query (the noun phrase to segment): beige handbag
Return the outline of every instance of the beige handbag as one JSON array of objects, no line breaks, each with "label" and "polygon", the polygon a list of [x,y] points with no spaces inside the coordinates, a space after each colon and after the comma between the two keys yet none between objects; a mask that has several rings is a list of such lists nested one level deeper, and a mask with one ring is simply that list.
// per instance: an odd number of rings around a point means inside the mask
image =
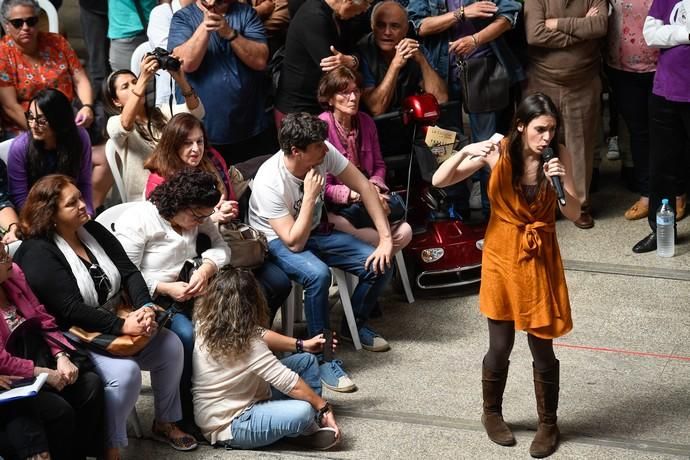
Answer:
[{"label": "beige handbag", "polygon": [[219,230],[225,241],[231,249],[231,259],[230,264],[235,267],[242,268],[256,268],[262,265],[268,250],[268,244],[265,235],[261,232],[248,225],[238,221],[231,221],[233,222],[219,225]]}]

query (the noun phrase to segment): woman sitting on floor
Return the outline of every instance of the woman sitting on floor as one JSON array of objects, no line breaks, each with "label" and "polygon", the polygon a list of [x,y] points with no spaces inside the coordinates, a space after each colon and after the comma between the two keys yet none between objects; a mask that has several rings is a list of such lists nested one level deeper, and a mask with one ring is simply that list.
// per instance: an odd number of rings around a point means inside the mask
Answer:
[{"label": "woman sitting on floor", "polygon": [[[303,341],[286,337],[268,330],[268,311],[265,299],[255,278],[249,271],[229,267],[222,270],[209,286],[208,291],[196,304],[194,314],[195,331],[193,392],[196,422],[211,444],[243,449],[252,449],[269,445],[283,438],[291,438],[303,445],[322,450],[331,448],[340,441],[340,433],[331,406],[321,396],[321,385],[318,362],[313,354],[322,352],[325,340],[321,334],[309,340]],[[279,361],[272,352],[298,352]]]}]

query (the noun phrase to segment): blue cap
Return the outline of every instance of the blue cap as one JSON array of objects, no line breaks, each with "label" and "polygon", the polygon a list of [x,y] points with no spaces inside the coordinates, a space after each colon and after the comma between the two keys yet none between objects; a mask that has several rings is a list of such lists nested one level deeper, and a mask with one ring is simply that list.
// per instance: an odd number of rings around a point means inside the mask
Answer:
[{"label": "blue cap", "polygon": [[662,203],[663,205],[667,205],[669,204],[669,200],[667,198],[663,198],[665,199],[662,199]]}]

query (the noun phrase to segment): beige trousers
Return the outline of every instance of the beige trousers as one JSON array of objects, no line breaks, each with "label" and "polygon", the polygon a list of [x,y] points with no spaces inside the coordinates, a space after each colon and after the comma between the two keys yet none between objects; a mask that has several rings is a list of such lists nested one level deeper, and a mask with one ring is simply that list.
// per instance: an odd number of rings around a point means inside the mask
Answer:
[{"label": "beige trousers", "polygon": [[561,85],[530,75],[527,87],[527,94],[542,92],[551,98],[561,114],[562,118],[561,130],[559,134],[559,141],[563,143],[571,154],[573,163],[570,167],[574,181],[576,197],[582,206],[589,204],[589,186],[591,181],[594,155],[601,121],[601,82],[599,76],[579,84]]}]

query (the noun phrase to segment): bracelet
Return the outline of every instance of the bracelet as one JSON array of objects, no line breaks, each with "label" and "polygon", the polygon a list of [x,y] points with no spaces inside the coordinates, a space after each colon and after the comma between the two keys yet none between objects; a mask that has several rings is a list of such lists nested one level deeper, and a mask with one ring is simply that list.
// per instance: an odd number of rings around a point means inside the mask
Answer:
[{"label": "bracelet", "polygon": [[304,349],[303,340],[299,338],[297,339],[296,340],[296,345],[295,343],[296,352],[300,353],[304,351]]},{"label": "bracelet", "polygon": [[69,354],[63,351],[59,351],[54,357],[56,360],[63,356],[67,357],[68,358],[70,357]]},{"label": "bracelet", "polygon": [[227,40],[228,42],[232,42],[233,41],[239,36],[239,31],[238,33],[237,29],[233,29],[233,33],[231,35]]},{"label": "bracelet", "polygon": [[87,107],[93,112],[91,113],[95,113],[94,109],[93,104],[82,104],[82,109],[83,107]]},{"label": "bracelet", "polygon": [[320,425],[322,417],[327,413],[332,411],[332,407],[328,401],[326,401],[325,405],[320,409],[318,411],[316,415],[315,416],[315,422],[319,425]]},{"label": "bracelet", "polygon": [[144,94],[137,93],[133,87],[131,90],[131,91],[135,96],[140,98],[144,97]]},{"label": "bracelet", "polygon": [[476,33],[471,35],[472,40],[473,40],[475,50],[479,45],[478,42],[477,35]]},{"label": "bracelet", "polygon": [[183,91],[182,96],[185,98],[191,97],[197,95],[193,87],[190,84],[190,91],[185,93]]},{"label": "bracelet", "polygon": [[456,22],[460,22],[464,20],[465,16],[464,9],[464,5],[461,5],[460,7],[453,12],[454,20],[455,18]]}]

